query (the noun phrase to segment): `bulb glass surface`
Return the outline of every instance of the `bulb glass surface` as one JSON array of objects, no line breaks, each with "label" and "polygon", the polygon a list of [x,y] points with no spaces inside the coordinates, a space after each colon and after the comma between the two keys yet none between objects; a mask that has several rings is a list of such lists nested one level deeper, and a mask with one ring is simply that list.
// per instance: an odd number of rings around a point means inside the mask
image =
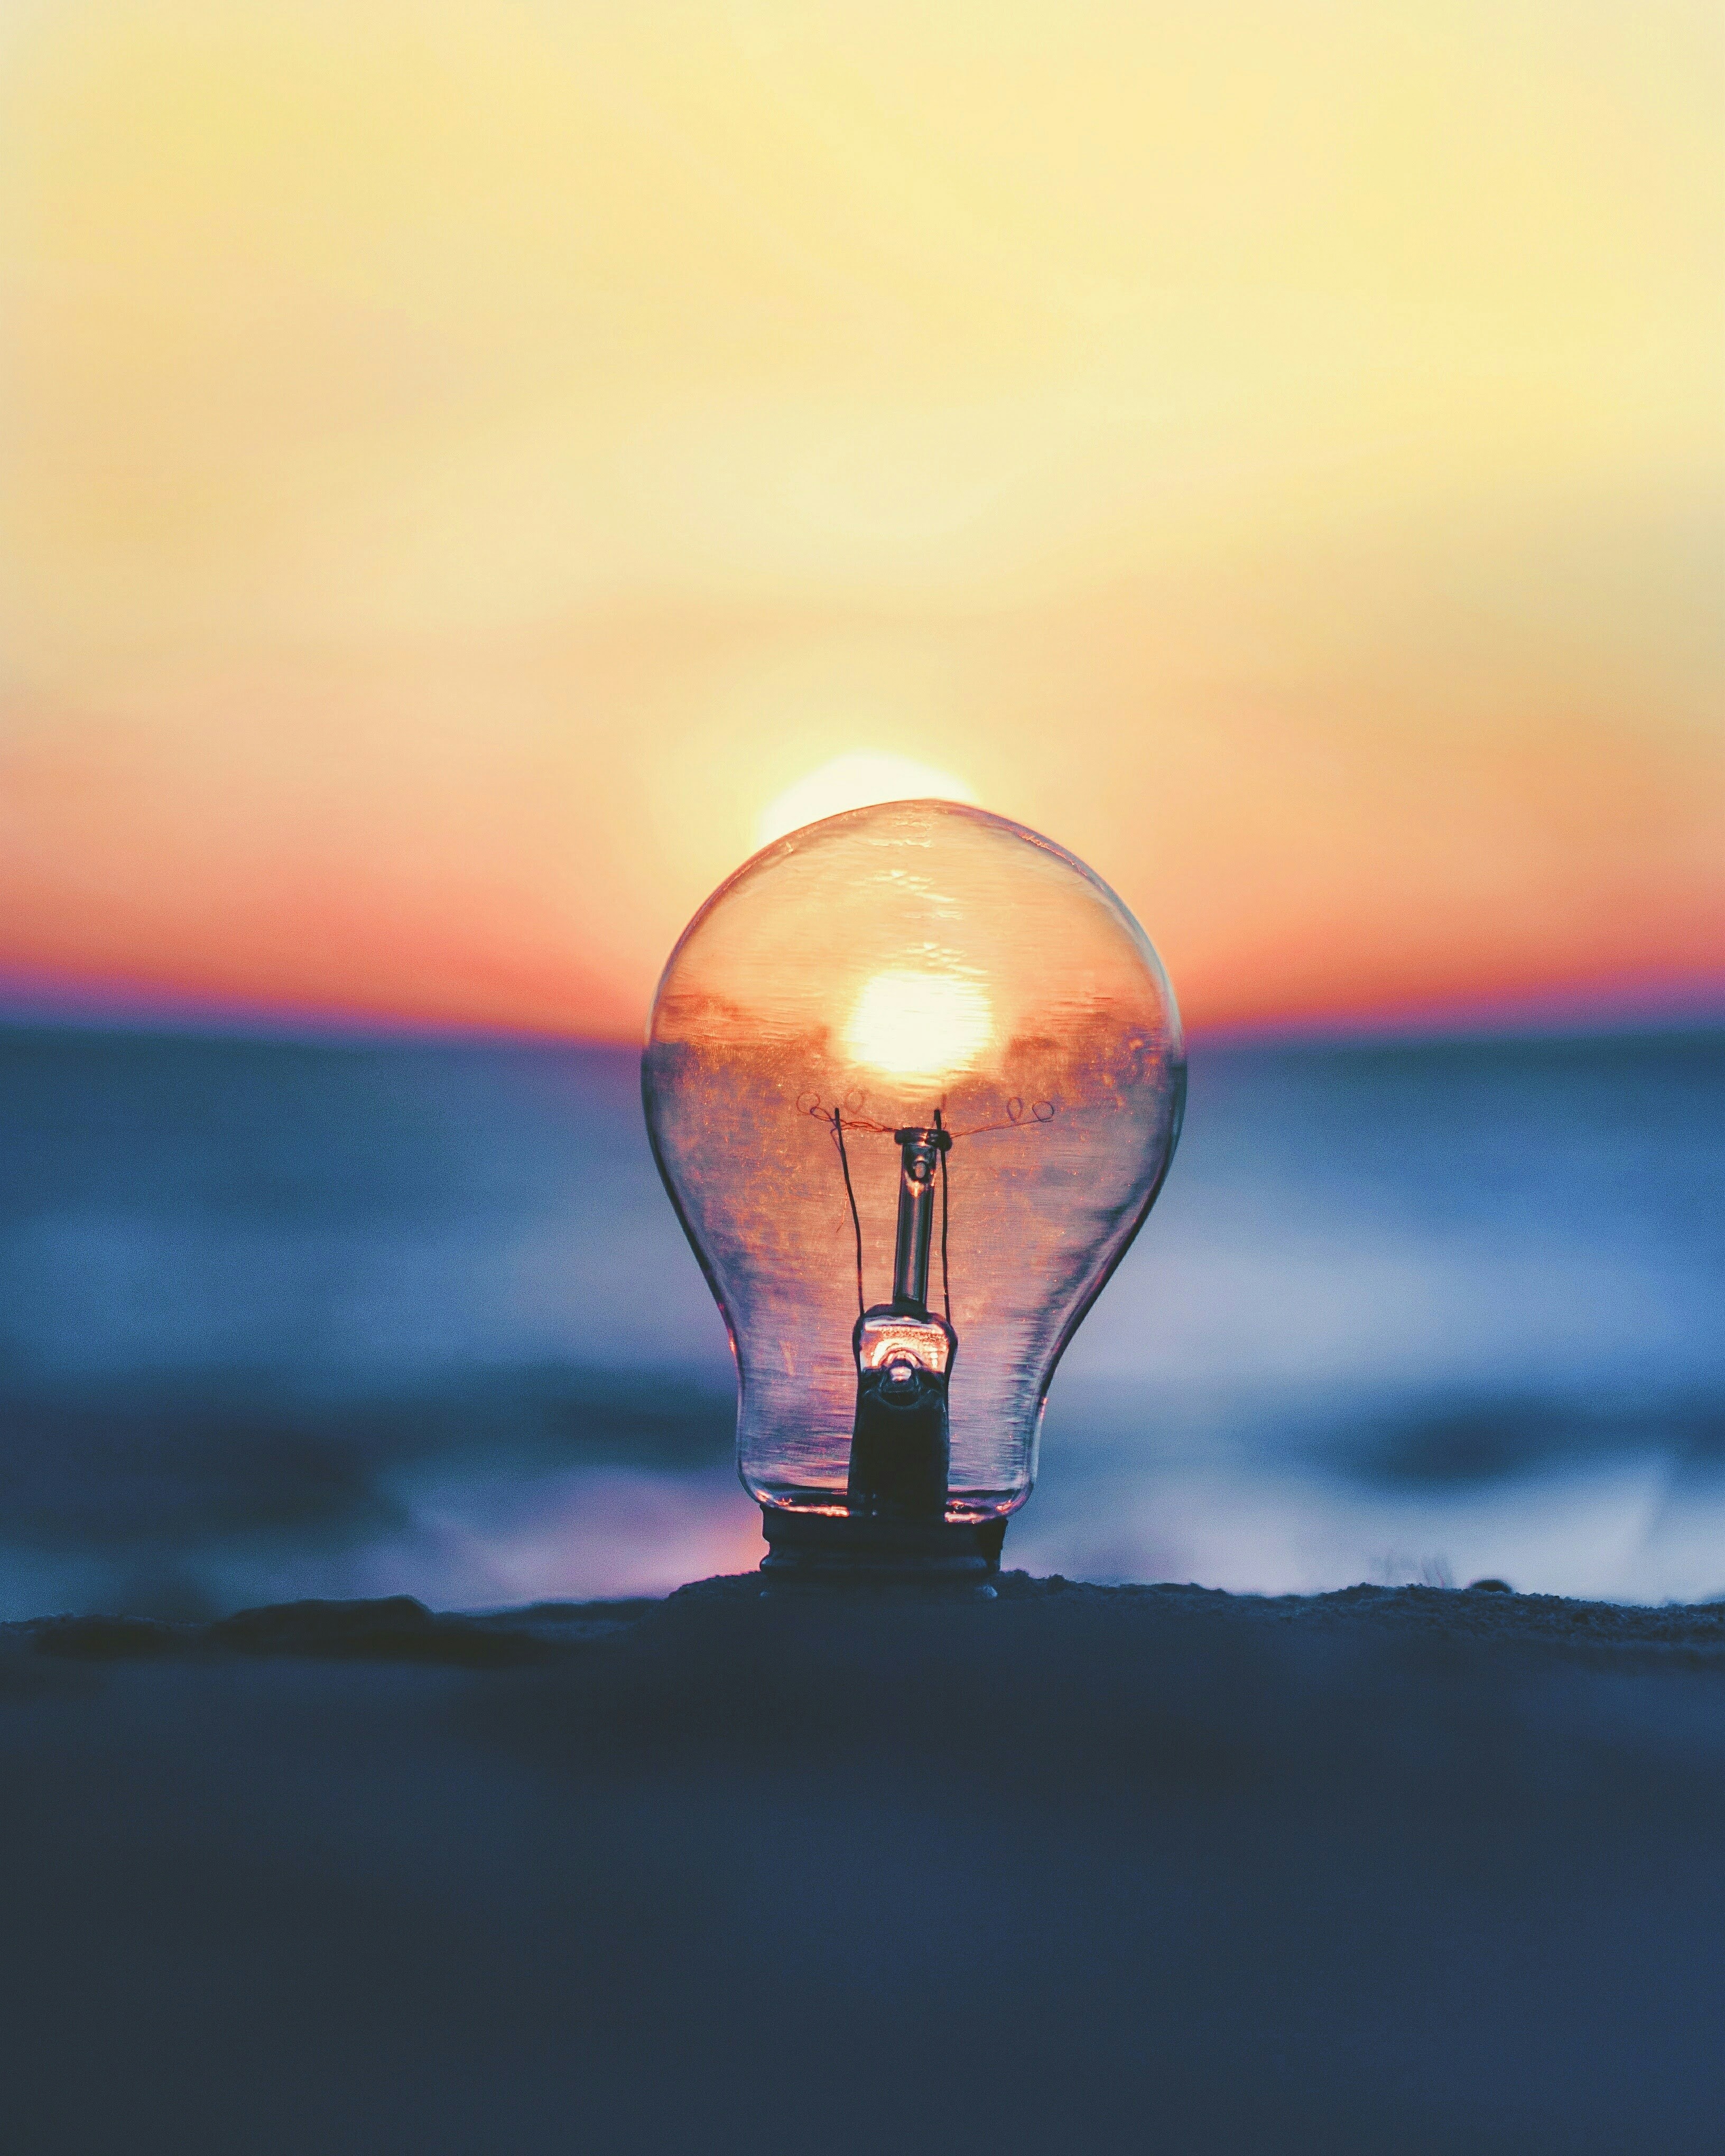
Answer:
[{"label": "bulb glass surface", "polygon": [[[999,1517],[1029,1493],[1043,1405],[1059,1356],[1150,1208],[1178,1140],[1185,1077],[1179,1020],[1167,978],[1145,935],[1116,896],[1076,858],[1016,824],[954,803],[912,800],[858,809],[788,834],[747,862],[701,908],[672,953],[655,1001],[644,1064],[644,1096],[655,1154],[729,1327],[739,1371],[738,1463],[746,1487],[767,1507],[845,1510],[860,1363],[898,1383],[904,1356],[943,1375],[951,1436],[944,1516],[954,1522]],[[926,1324],[893,1303],[904,1136],[937,1126],[951,1137],[932,1187]]]}]

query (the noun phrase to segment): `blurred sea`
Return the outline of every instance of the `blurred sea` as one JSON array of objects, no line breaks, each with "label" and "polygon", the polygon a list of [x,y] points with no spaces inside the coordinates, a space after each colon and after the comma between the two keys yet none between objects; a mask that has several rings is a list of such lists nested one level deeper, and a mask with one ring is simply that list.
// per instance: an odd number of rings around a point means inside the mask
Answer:
[{"label": "blurred sea", "polygon": [[[0,1617],[96,1607],[187,1616],[297,1595],[412,1592],[441,1607],[647,1592],[757,1562],[759,1525],[731,1469],[732,1378],[722,1328],[656,1180],[642,1130],[633,1054],[530,1045],[330,1045],[12,1026],[0,1030]],[[1497,1574],[1522,1589],[1651,1600],[1725,1592],[1725,1033],[1197,1051],[1184,1137],[1163,1199],[1055,1380],[1037,1491],[1009,1534],[1008,1563],[1096,1579],[1172,1578],[1266,1592]]]}]

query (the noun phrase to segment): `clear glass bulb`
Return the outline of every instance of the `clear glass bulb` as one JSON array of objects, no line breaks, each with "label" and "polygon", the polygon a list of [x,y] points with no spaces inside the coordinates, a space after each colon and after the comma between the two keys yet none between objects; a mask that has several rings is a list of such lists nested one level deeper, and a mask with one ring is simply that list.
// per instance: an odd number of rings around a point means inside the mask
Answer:
[{"label": "clear glass bulb", "polygon": [[739,1369],[738,1471],[773,1525],[793,1514],[923,1530],[1002,1521],[1031,1491],[1044,1404],[1059,1357],[1150,1209],[1173,1153],[1184,1100],[1184,1055],[1175,1000],[1153,947],[1117,897],[1074,856],[1018,824],[957,803],[918,799],[858,809],[794,831],[747,861],[700,910],[670,956],[651,1012],[642,1081],[648,1125],[662,1174],[726,1322]]}]

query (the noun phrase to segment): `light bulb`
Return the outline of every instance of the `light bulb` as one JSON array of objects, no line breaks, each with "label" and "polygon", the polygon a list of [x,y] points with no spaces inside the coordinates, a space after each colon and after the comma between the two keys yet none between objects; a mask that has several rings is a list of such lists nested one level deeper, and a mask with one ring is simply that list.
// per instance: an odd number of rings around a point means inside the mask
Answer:
[{"label": "light bulb", "polygon": [[917,799],[859,808],[789,833],[747,862],[700,909],[670,955],[653,1006],[642,1071],[647,1124],[662,1175],[726,1322],[739,1372],[737,1461],[743,1484],[763,1509],[769,1574],[984,1578],[997,1567],[1006,1520],[1032,1489],[1043,1407],[1059,1358],[1153,1204],[1176,1145],[1183,1101],[1184,1058],[1175,999],[1154,950],[1122,902],[1077,859],[1019,824],[952,802]]}]

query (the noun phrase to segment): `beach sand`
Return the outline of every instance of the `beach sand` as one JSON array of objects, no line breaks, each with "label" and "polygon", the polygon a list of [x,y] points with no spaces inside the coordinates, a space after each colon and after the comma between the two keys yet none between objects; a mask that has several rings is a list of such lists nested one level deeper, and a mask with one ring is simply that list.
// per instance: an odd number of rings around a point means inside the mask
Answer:
[{"label": "beach sand", "polygon": [[1260,1600],[1181,1586],[1104,1589],[1007,1574],[993,1604],[762,1600],[756,1577],[703,1582],[666,1599],[434,1619],[413,1602],[294,1606],[204,1627],[80,1618],[0,1628],[0,1807],[8,1951],[0,1969],[7,2145],[22,2152],[204,2150],[228,2156],[765,2151],[1609,2152],[1714,2148],[1725,2136],[1725,1604],[1642,1609],[1490,1591],[1404,1588]]}]

